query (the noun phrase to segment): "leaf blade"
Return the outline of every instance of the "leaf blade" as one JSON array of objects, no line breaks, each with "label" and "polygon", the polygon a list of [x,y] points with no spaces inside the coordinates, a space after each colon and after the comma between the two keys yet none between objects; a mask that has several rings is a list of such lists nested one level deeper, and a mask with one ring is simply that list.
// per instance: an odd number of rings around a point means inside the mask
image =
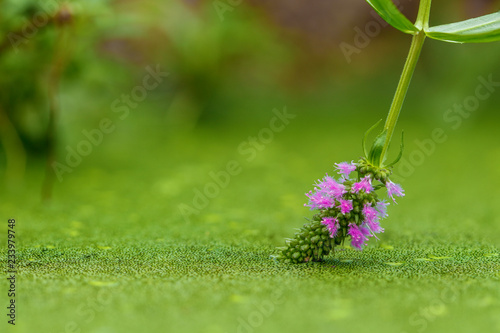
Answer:
[{"label": "leaf blade", "polygon": [[402,132],[401,138],[400,149],[399,153],[395,160],[391,163],[387,165],[386,166],[386,167],[390,167],[396,164],[402,158],[404,149],[404,132]]},{"label": "leaf blade", "polygon": [[368,162],[374,166],[380,167],[383,163],[382,154],[387,135],[387,129],[384,129],[376,138],[368,155]]},{"label": "leaf blade", "polygon": [[379,15],[388,23],[395,28],[401,31],[409,34],[413,34],[419,31],[398,9],[391,0],[366,0]]},{"label": "leaf blade", "polygon": [[500,11],[498,12],[462,21],[428,28],[425,32],[428,37],[443,41],[455,43],[478,43],[498,41],[500,40]]},{"label": "leaf blade", "polygon": [[382,121],[382,119],[380,119],[380,120],[366,131],[364,136],[362,140],[362,145],[365,157],[368,158],[368,152],[366,148],[366,140],[368,136],[374,128],[375,129]]}]

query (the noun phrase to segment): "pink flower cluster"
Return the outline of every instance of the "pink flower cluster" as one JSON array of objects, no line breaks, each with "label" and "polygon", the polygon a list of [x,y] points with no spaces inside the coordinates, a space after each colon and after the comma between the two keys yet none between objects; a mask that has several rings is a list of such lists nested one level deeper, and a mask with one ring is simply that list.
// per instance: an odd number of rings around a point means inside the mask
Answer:
[{"label": "pink flower cluster", "polygon": [[[376,234],[385,231],[380,225],[380,219],[387,217],[387,207],[389,203],[379,200],[375,192],[381,185],[374,186],[374,180],[368,175],[360,179],[354,179],[348,178],[352,172],[356,171],[357,167],[355,163],[343,162],[335,165],[340,177],[337,181],[332,177],[327,175],[316,183],[314,190],[305,194],[309,199],[307,206],[314,210],[320,210],[323,216],[321,222],[327,227],[331,238],[344,237],[347,233],[351,238],[351,245],[358,249],[362,249],[368,239]],[[404,197],[404,190],[398,185],[387,179],[383,184],[387,190],[388,196],[395,202],[395,196]],[[343,233],[338,233],[341,228],[345,229]]]}]

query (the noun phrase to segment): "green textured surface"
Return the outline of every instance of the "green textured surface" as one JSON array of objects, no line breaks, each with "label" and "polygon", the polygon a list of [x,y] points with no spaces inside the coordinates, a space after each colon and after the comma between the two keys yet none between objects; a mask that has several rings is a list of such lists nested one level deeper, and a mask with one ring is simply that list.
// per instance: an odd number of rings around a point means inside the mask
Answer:
[{"label": "green textured surface", "polygon": [[[60,183],[56,184],[54,199],[50,205],[40,205],[38,195],[41,173],[36,164],[30,166],[25,189],[10,195],[3,193],[0,203],[2,218],[13,217],[17,219],[19,266],[18,282],[18,325],[7,332],[282,332],[500,332],[500,261],[498,245],[500,234],[500,192],[499,147],[490,139],[494,123],[478,123],[460,128],[460,134],[440,124],[449,136],[403,183],[407,196],[389,207],[389,218],[381,223],[386,230],[378,242],[372,239],[364,252],[342,247],[324,262],[296,265],[277,264],[268,257],[312,213],[302,206],[312,183],[331,170],[332,163],[359,158],[360,138],[373,119],[349,128],[339,128],[333,138],[327,122],[310,124],[306,114],[298,116],[250,161],[238,152],[238,145],[268,125],[266,120],[230,131],[202,130],[192,135],[150,134],[156,120],[150,119],[133,125],[125,123]],[[179,203],[191,204],[195,188],[201,188],[210,181],[209,172],[222,170],[230,160],[240,161],[242,169],[207,207],[187,222],[178,211]],[[433,129],[428,126],[402,120],[407,137],[424,140]],[[414,142],[407,142],[406,158],[417,148]],[[6,234],[6,223],[1,223],[1,235]],[[2,279],[0,289],[7,290],[6,280]],[[308,140],[303,133],[318,133]],[[8,300],[2,290],[2,306]],[[119,149],[127,144],[126,155]]]}]

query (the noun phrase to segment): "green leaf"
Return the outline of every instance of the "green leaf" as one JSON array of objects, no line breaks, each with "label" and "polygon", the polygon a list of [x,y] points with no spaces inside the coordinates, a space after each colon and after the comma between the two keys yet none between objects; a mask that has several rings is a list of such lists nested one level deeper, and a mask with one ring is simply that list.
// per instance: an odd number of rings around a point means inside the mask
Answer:
[{"label": "green leaf", "polygon": [[500,11],[495,13],[459,22],[448,24],[431,27],[424,32],[431,38],[448,42],[461,43],[477,43],[499,41],[500,39]]},{"label": "green leaf", "polygon": [[382,153],[386,139],[387,135],[387,129],[384,130],[384,131],[377,136],[369,153],[368,158],[368,162],[374,166],[380,167],[382,162]]},{"label": "green leaf", "polygon": [[362,145],[365,157],[368,158],[368,153],[366,147],[366,140],[369,134],[374,129],[381,123],[382,119],[380,119],[380,120],[366,131],[364,136],[362,140]]},{"label": "green leaf", "polygon": [[386,167],[390,167],[396,164],[402,157],[404,149],[404,132],[402,132],[400,148],[400,151],[398,155],[395,160],[391,163],[387,165],[386,166]]},{"label": "green leaf", "polygon": [[409,34],[413,34],[419,31],[397,8],[391,0],[366,0],[383,19],[395,28],[401,31]]}]

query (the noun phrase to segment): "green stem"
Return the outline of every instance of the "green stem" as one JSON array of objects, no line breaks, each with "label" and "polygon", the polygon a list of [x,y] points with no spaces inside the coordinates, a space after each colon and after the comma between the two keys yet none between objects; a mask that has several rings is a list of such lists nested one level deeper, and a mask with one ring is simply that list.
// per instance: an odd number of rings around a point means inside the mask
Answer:
[{"label": "green stem", "polygon": [[10,120],[8,115],[0,105],[0,141],[3,145],[6,157],[6,162],[5,177],[7,185],[11,187],[19,186],[24,176],[26,164],[26,153],[22,142],[13,123]]},{"label": "green stem", "polygon": [[431,3],[432,0],[421,0],[420,4],[419,11],[415,25],[420,31],[415,35],[413,37],[409,53],[399,82],[383,129],[388,131],[381,156],[381,161],[383,161],[391,140],[410,82],[418,61],[426,35],[422,29],[426,29],[428,26]]},{"label": "green stem", "polygon": [[416,22],[415,21],[415,26],[420,30],[427,30],[429,26],[430,12],[431,4],[432,0],[421,0],[419,8],[419,10]]}]

